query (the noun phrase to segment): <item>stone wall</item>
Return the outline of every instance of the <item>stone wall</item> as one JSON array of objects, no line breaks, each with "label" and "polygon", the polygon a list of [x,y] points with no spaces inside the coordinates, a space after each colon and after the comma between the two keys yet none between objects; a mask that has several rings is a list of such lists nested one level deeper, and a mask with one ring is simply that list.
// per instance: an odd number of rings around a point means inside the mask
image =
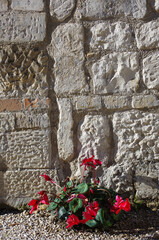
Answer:
[{"label": "stone wall", "polygon": [[[99,177],[102,184],[130,197],[145,200],[148,205],[155,206],[159,205],[159,70],[158,66],[159,58],[159,0],[49,0],[1,0],[0,13],[0,150],[0,201],[15,206],[27,203],[38,190],[45,188],[43,179],[39,175],[46,172],[59,183],[68,176],[80,176],[80,163],[82,158],[89,157],[93,154],[103,162],[103,167],[97,171]],[[49,184],[45,184],[49,191],[55,190]]]}]

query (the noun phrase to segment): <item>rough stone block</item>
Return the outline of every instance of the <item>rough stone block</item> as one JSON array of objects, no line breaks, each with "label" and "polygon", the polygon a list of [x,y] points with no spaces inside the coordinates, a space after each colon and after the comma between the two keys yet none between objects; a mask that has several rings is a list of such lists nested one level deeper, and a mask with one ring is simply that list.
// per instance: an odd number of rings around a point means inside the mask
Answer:
[{"label": "rough stone block", "polygon": [[52,41],[53,51],[53,55],[55,59],[55,92],[59,95],[77,93],[88,91],[88,87],[86,83],[84,71],[84,52],[83,39],[84,35],[82,26],[83,25],[79,24],[68,23],[57,27],[52,36]]},{"label": "rough stone block", "polygon": [[25,112],[21,113],[17,113],[15,114],[16,130],[32,128],[39,128],[44,129],[50,127],[50,123],[48,113],[40,113],[28,112]]},{"label": "rough stone block", "polygon": [[40,168],[49,168],[50,166],[50,131],[48,130],[27,130],[29,131],[24,131],[8,133],[0,134],[0,155],[3,163],[10,169],[14,169],[35,168],[35,169]]},{"label": "rough stone block", "polygon": [[99,96],[93,96],[95,97],[89,96],[76,96],[78,97],[74,97],[73,101],[75,106],[75,109],[78,110],[87,109],[91,109],[98,110],[102,108],[101,97]]},{"label": "rough stone block", "polygon": [[39,1],[35,0],[12,0],[11,8],[14,10],[30,11],[43,11],[44,7],[44,5],[43,0],[37,0]]},{"label": "rough stone block", "polygon": [[73,132],[73,125],[72,110],[72,106],[69,99],[63,98],[65,99],[58,99],[58,105],[60,113],[59,120],[59,125],[57,135],[58,145],[58,149],[59,157],[64,160],[66,161],[70,161],[73,158],[74,154]]},{"label": "rough stone block", "polygon": [[1,14],[0,19],[0,42],[6,42],[8,43],[13,42],[17,43],[18,42],[22,43],[27,42],[40,42],[44,40],[45,36],[46,28],[46,24],[45,13],[18,13],[13,12],[9,13]]},{"label": "rough stone block", "polygon": [[155,0],[155,2],[154,6],[156,11],[159,12],[159,0]]},{"label": "rough stone block", "polygon": [[131,107],[131,98],[127,96],[105,96],[103,97],[102,97],[104,104],[105,108],[108,109],[130,109]]},{"label": "rough stone block", "polygon": [[125,52],[121,53],[116,53],[108,54],[101,58],[100,60],[93,64],[92,68],[92,72],[93,84],[94,93],[100,94],[118,92],[134,92],[137,90],[139,81],[138,57],[138,53],[132,53]]},{"label": "rough stone block", "polygon": [[15,118],[14,114],[10,113],[1,113],[0,116],[0,132],[6,132],[15,130]]},{"label": "rough stone block", "polygon": [[126,17],[127,16],[132,16],[137,19],[141,19],[144,18],[147,12],[147,0],[126,0],[125,3],[124,9]]},{"label": "rough stone block", "polygon": [[138,25],[137,29],[136,27],[135,35],[137,43],[137,47],[140,49],[155,49],[159,47],[159,21],[157,20],[153,21],[152,21]]},{"label": "rough stone block", "polygon": [[115,113],[113,119],[114,140],[115,142],[115,153],[116,151],[115,160],[117,162],[122,162],[126,161],[133,162],[134,165],[143,160],[145,162],[149,161],[153,162],[158,161],[159,155],[159,140],[158,136],[159,122],[159,113],[153,113],[145,112],[137,110],[131,110],[133,111],[119,113]]},{"label": "rough stone block", "polygon": [[137,109],[144,108],[150,108],[154,107],[159,106],[159,101],[156,96],[152,95],[144,95],[146,96],[141,95],[139,96],[133,96],[132,99],[132,107],[135,108],[139,108]]},{"label": "rough stone block", "polygon": [[1,0],[0,5],[0,12],[7,11],[8,9],[8,0]]},{"label": "rough stone block", "polygon": [[113,50],[118,50],[131,49],[131,48],[133,44],[132,29],[131,31],[130,25],[124,22],[119,21],[115,23],[111,23],[108,21],[109,22],[104,22],[96,24],[91,28],[92,36],[90,44],[91,48],[95,49]]},{"label": "rough stone block", "polygon": [[46,77],[47,77],[48,59],[45,52],[37,46],[31,47],[25,46],[25,47],[14,45],[10,46],[6,46],[0,47],[0,92],[1,96],[10,96],[15,97],[23,95],[27,96],[32,97],[40,95],[40,96],[47,96],[48,91],[48,87]]},{"label": "rough stone block", "polygon": [[159,74],[158,67],[159,57],[159,53],[158,51],[156,52],[151,54],[143,59],[143,80],[146,86],[150,89],[159,89]]},{"label": "rough stone block", "polygon": [[65,20],[66,18],[70,16],[75,6],[75,0],[51,0],[50,3],[50,14],[58,20],[61,21]]}]

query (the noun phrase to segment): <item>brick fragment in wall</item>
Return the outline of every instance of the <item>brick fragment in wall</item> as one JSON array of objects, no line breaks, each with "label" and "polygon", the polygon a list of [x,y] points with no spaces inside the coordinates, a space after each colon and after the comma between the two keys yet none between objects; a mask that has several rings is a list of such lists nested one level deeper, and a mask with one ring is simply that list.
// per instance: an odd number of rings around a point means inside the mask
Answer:
[{"label": "brick fragment in wall", "polygon": [[158,161],[159,157],[159,140],[158,136],[159,130],[159,113],[153,113],[145,112],[137,110],[132,110],[128,112],[115,113],[113,117],[113,126],[115,146],[115,162],[122,162],[126,161],[133,162],[133,164],[137,164],[142,160],[146,162],[150,161],[153,162]]},{"label": "brick fragment in wall", "polygon": [[33,47],[27,47],[18,46],[15,44],[11,46],[6,46],[0,47],[0,92],[1,96],[21,96],[23,93],[23,97],[26,96],[47,96],[48,90],[47,81],[46,79],[47,77],[48,59],[44,51],[37,46]]},{"label": "brick fragment in wall", "polygon": [[124,53],[116,53],[108,54],[102,57],[102,58],[92,65],[92,69],[93,87],[94,93],[99,94],[109,93],[126,92],[136,92],[139,82],[139,72],[138,57],[138,53],[122,52]]},{"label": "brick fragment in wall", "polygon": [[49,109],[51,102],[49,98],[37,99],[39,98],[33,99],[31,99],[27,98],[23,100],[24,108],[26,110],[33,110],[37,109],[39,110],[43,110],[47,111]]},{"label": "brick fragment in wall", "polygon": [[131,16],[134,18],[141,19],[146,15],[147,11],[147,7],[146,0],[124,0],[120,1],[112,0],[107,1],[103,0],[84,0],[86,1],[82,1],[81,9],[80,10],[83,17],[84,18],[85,18],[93,20],[100,19],[104,19],[110,17],[119,16],[122,14],[126,16]]},{"label": "brick fragment in wall", "polygon": [[56,94],[60,95],[88,92],[88,86],[85,79],[84,68],[84,50],[83,41],[84,35],[83,28],[81,24],[67,23],[68,24],[61,25],[57,27],[52,36],[52,41],[50,49],[50,55],[54,56],[55,62],[55,71],[54,69],[55,77],[55,86],[54,91],[55,89]]},{"label": "brick fragment in wall", "polygon": [[50,12],[51,16],[55,17],[56,19],[60,21],[64,21],[66,18],[70,16],[75,6],[75,0],[51,0],[50,3]]},{"label": "brick fragment in wall", "polygon": [[28,131],[23,131],[7,133],[1,133],[0,136],[0,152],[1,162],[9,169],[21,169],[30,168],[34,169],[41,168],[49,168],[50,166],[50,130],[26,130]]},{"label": "brick fragment in wall", "polygon": [[22,101],[19,99],[0,99],[0,112],[8,111],[15,112],[13,111],[18,111],[22,110],[23,106],[22,105]]},{"label": "brick fragment in wall", "polygon": [[87,109],[98,110],[102,108],[101,97],[99,96],[77,96],[73,98],[74,109],[75,108],[77,110]]},{"label": "brick fragment in wall", "polygon": [[43,0],[37,0],[39,1],[35,0],[12,0],[11,8],[14,10],[30,11],[43,11],[44,7],[44,3]]},{"label": "brick fragment in wall", "polygon": [[27,12],[29,13],[23,13],[11,12],[9,13],[2,13],[0,17],[0,42],[6,42],[8,43],[12,42],[16,43],[18,42],[23,43],[28,42],[26,43],[35,42],[39,42],[44,41],[44,40],[46,33],[46,22],[45,13],[33,13]]},{"label": "brick fragment in wall", "polygon": [[127,96],[114,96],[110,95],[112,96],[103,96],[102,99],[104,103],[105,108],[108,109],[130,109],[131,107],[131,98]]},{"label": "brick fragment in wall", "polygon": [[144,200],[148,199],[159,200],[159,162],[149,162],[145,163],[144,161],[142,162],[140,162],[136,168],[135,174],[135,178],[134,184],[136,191],[136,198],[139,199],[144,199]]},{"label": "brick fragment in wall", "polygon": [[[110,130],[109,121],[107,117],[106,116],[98,115],[86,115],[81,121],[79,124],[78,129],[78,142],[79,140],[78,146],[79,158],[78,156],[79,166],[81,163],[82,159],[90,157],[93,155],[98,159],[102,161],[103,163],[103,168],[107,166],[109,160],[110,148],[111,147],[110,142]],[[77,176],[79,173],[79,171],[77,171]]]},{"label": "brick fragment in wall", "polygon": [[138,96],[133,96],[132,99],[132,107],[135,108],[139,108],[137,109],[144,108],[151,108],[159,106],[159,101],[156,96],[152,95],[140,95]]},{"label": "brick fragment in wall", "polygon": [[60,114],[59,119],[59,123],[57,135],[58,145],[58,150],[59,156],[62,160],[66,161],[70,161],[73,158],[74,154],[73,132],[73,125],[72,110],[72,106],[70,100],[66,98],[59,98],[57,102],[58,102],[58,106]]},{"label": "brick fragment in wall", "polygon": [[1,113],[0,116],[0,131],[1,133],[5,132],[9,132],[15,130],[15,115],[12,113]]},{"label": "brick fragment in wall", "polygon": [[155,89],[159,90],[159,73],[158,69],[159,57],[159,51],[157,51],[150,54],[146,57],[143,60],[143,80],[148,89]]},{"label": "brick fragment in wall", "polygon": [[108,20],[107,22],[103,22],[96,24],[91,28],[92,36],[90,43],[90,47],[93,49],[100,50],[100,49],[109,50],[128,50],[132,48],[133,44],[133,40],[132,31],[130,25],[127,23],[119,21],[114,23],[110,23]]},{"label": "brick fragment in wall", "polygon": [[154,20],[149,22],[140,24],[136,26],[135,35],[135,36],[137,43],[137,47],[140,49],[157,49],[159,46],[159,22],[158,20]]},{"label": "brick fragment in wall", "polygon": [[3,197],[6,203],[12,206],[16,207],[22,204],[27,203],[33,198],[38,197],[37,192],[44,190],[44,189],[50,193],[53,192],[55,193],[55,185],[51,184],[50,182],[46,182],[43,177],[39,176],[45,173],[48,175],[58,183],[58,180],[57,175],[54,170],[48,170],[44,169],[40,170],[30,170],[26,169],[28,170],[18,171],[7,171],[3,174],[3,178],[1,179],[3,183],[3,189],[5,190],[2,194]]},{"label": "brick fragment in wall", "polygon": [[8,0],[1,0],[0,5],[0,12],[7,11],[8,9]]}]

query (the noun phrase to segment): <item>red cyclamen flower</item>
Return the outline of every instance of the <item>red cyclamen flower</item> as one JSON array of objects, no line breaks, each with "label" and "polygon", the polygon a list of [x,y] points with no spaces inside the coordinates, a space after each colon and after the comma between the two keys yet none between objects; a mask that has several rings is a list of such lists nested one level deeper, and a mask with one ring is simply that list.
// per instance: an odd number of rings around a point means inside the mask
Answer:
[{"label": "red cyclamen flower", "polygon": [[67,224],[68,224],[66,228],[70,228],[75,225],[78,225],[80,222],[79,218],[75,215],[73,214],[69,216],[67,220]]},{"label": "red cyclamen flower", "polygon": [[96,216],[99,209],[99,205],[97,201],[94,201],[92,206],[90,202],[86,208],[86,211],[81,214],[85,217],[85,219],[81,220],[81,223],[85,224],[86,222],[90,220],[95,219]]},{"label": "red cyclamen flower", "polygon": [[33,199],[29,202],[29,204],[27,205],[32,206],[33,206],[30,212],[31,215],[33,211],[38,210],[38,208],[39,200]]},{"label": "red cyclamen flower", "polygon": [[102,162],[100,160],[96,159],[94,159],[94,154],[92,157],[87,159],[88,158],[83,159],[82,164],[80,166],[86,165],[84,166],[90,166],[94,168],[96,168],[96,166],[101,165],[102,165]]},{"label": "red cyclamen flower", "polygon": [[116,197],[116,201],[114,205],[111,207],[110,211],[115,213],[117,214],[122,210],[126,211],[127,212],[131,210],[131,206],[128,199],[127,198],[125,202],[118,194]]}]

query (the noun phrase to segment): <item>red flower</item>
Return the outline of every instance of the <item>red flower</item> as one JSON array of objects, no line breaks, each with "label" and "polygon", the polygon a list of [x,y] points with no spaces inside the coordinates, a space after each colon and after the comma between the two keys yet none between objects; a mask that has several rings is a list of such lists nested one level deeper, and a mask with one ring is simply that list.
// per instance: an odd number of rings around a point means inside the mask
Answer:
[{"label": "red flower", "polygon": [[82,213],[83,217],[85,217],[85,219],[81,220],[81,223],[85,224],[86,222],[90,220],[95,219],[96,216],[99,209],[99,205],[97,201],[93,202],[93,204],[92,206],[90,202],[86,208],[86,211]]},{"label": "red flower", "polygon": [[38,210],[38,208],[39,200],[33,199],[29,202],[29,204],[27,205],[32,206],[33,206],[30,212],[31,215],[33,211]]},{"label": "red flower", "polygon": [[73,214],[69,216],[67,220],[67,224],[68,224],[66,228],[70,228],[75,225],[78,225],[80,222],[79,218],[75,215]]},{"label": "red flower", "polygon": [[122,210],[123,210],[127,212],[131,210],[131,206],[128,199],[126,199],[125,203],[124,201],[118,194],[116,197],[116,201],[114,205],[111,207],[110,211],[115,213],[117,214]]},{"label": "red flower", "polygon": [[44,177],[46,181],[50,181],[52,183],[56,184],[56,182],[51,179],[48,175],[44,174],[41,175],[39,175]]},{"label": "red flower", "polygon": [[103,163],[99,160],[97,159],[94,159],[94,154],[92,157],[87,159],[88,158],[83,159],[82,164],[80,166],[86,165],[84,166],[90,166],[94,168],[97,168],[95,167],[102,164]]}]

